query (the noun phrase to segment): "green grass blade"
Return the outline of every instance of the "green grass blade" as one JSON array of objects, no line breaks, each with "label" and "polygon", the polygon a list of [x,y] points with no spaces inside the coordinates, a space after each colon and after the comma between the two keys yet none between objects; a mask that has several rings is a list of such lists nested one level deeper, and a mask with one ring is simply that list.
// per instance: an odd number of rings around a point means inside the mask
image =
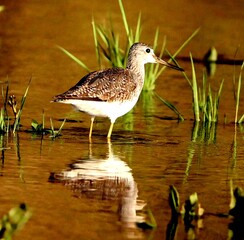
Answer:
[{"label": "green grass blade", "polygon": [[244,66],[244,61],[241,67],[240,76],[239,74],[238,84],[236,98],[236,108],[235,119],[235,123],[237,123],[238,122],[237,117],[238,119],[238,115],[240,100],[240,93],[241,89],[242,77],[242,73]]},{"label": "green grass blade", "polygon": [[190,35],[191,36],[186,39],[186,40],[179,48],[173,55],[173,59],[177,56],[188,43],[197,35],[200,30],[200,28],[197,29]]},{"label": "green grass blade", "polygon": [[130,36],[130,31],[129,24],[128,24],[126,16],[124,7],[122,1],[123,0],[118,0],[121,13],[123,22],[124,24],[125,29],[126,33],[129,43],[129,45],[132,45],[133,44],[132,40]]},{"label": "green grass blade", "polygon": [[9,82],[7,82],[7,84],[5,96],[4,103],[5,117],[8,117],[7,109],[7,105],[9,96]]},{"label": "green grass blade", "polygon": [[134,40],[134,42],[139,42],[140,41],[141,31],[142,31],[141,24],[141,12],[140,12],[138,17],[136,29]]},{"label": "green grass blade", "polygon": [[160,100],[169,108],[174,112],[175,112],[175,113],[178,117],[180,121],[184,121],[184,117],[182,115],[177,109],[174,105],[167,101],[162,98],[155,92],[154,94],[156,95],[159,100]]},{"label": "green grass blade", "polygon": [[18,131],[20,126],[20,121],[23,109],[27,96],[31,82],[32,78],[30,79],[25,92],[22,98],[20,108],[16,116],[15,123],[14,121],[13,133],[15,133],[17,129]]},{"label": "green grass blade", "polygon": [[54,129],[52,118],[50,118],[50,122],[51,132],[53,135],[55,130]]},{"label": "green grass blade", "polygon": [[45,128],[45,115],[44,110],[43,108],[42,121],[42,132],[44,132]]},{"label": "green grass blade", "polygon": [[193,100],[193,105],[194,111],[195,121],[200,121],[199,107],[198,96],[198,90],[196,76],[194,64],[192,56],[192,54],[190,54],[191,63],[192,69],[192,84]]},{"label": "green grass blade", "polygon": [[66,121],[66,120],[65,118],[61,125],[57,133],[58,137],[60,135],[64,125]]},{"label": "green grass blade", "polygon": [[220,85],[219,90],[217,95],[216,110],[216,115],[215,119],[216,117],[216,123],[218,119],[218,112],[220,100],[220,97],[222,92],[224,81],[224,79],[223,79]]},{"label": "green grass blade", "polygon": [[80,60],[68,51],[62,47],[60,46],[56,46],[62,51],[73,60],[77,63],[84,69],[88,72],[92,71],[85,65],[85,63]]},{"label": "green grass blade", "polygon": [[239,124],[243,123],[244,119],[244,113],[239,120],[238,123]]},{"label": "green grass blade", "polygon": [[101,67],[101,60],[99,48],[97,33],[97,32],[96,28],[97,29],[96,25],[94,21],[94,18],[92,18],[92,26],[93,32],[94,42],[96,55],[99,67],[100,69]]},{"label": "green grass blade", "polygon": [[61,125],[59,129],[59,130],[56,131],[54,128],[53,122],[51,117],[50,120],[51,130],[49,131],[51,134],[50,138],[51,137],[53,139],[54,139],[61,135],[61,132],[64,125],[66,121],[66,120],[65,118]]}]

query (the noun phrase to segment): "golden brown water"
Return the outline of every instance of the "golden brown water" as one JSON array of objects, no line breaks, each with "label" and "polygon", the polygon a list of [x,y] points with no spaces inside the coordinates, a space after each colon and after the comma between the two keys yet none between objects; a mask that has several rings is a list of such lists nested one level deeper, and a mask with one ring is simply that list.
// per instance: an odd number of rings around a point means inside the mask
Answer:
[{"label": "golden brown water", "polygon": [[[22,118],[23,130],[30,129],[31,119],[41,120],[44,108],[47,127],[51,116],[54,120],[54,127],[58,127],[62,124],[58,119],[67,118],[81,122],[67,122],[60,138],[53,141],[46,135],[43,140],[23,131],[17,136],[5,137],[6,145],[9,149],[3,151],[0,179],[1,183],[0,216],[4,214],[12,207],[22,202],[27,203],[33,212],[32,217],[23,230],[17,233],[15,239],[147,239],[164,239],[170,216],[170,210],[168,204],[168,189],[171,184],[176,186],[180,195],[181,203],[192,193],[196,191],[202,206],[206,211],[202,229],[195,228],[195,233],[198,239],[227,239],[230,219],[217,217],[215,213],[227,213],[229,209],[230,195],[230,178],[236,186],[244,186],[243,176],[244,154],[242,128],[233,126],[235,107],[232,82],[234,67],[227,65],[218,65],[216,73],[211,80],[212,87],[217,90],[221,79],[225,79],[220,105],[219,125],[208,134],[199,126],[194,129],[190,88],[187,82],[180,73],[168,69],[158,81],[156,90],[159,95],[173,103],[185,117],[186,121],[178,123],[173,112],[165,107],[160,101],[146,93],[142,95],[133,112],[117,120],[112,137],[112,145],[108,146],[105,139],[110,122],[106,119],[98,119],[94,127],[94,136],[92,146],[88,142],[88,134],[90,118],[84,114],[74,112],[71,106],[49,103],[53,96],[64,91],[76,83],[86,72],[56,48],[59,44],[87,63],[91,69],[97,69],[92,33],[91,21],[93,15],[97,23],[104,23],[111,17],[123,40],[125,35],[117,2],[112,0],[104,3],[97,1],[26,1],[17,2],[1,1],[5,8],[0,14],[0,50],[1,80],[10,79],[10,94],[14,94],[20,99],[32,75],[32,81]],[[160,27],[160,42],[167,35],[167,48],[173,53],[196,28],[201,27],[200,32],[181,53],[178,61],[189,76],[191,73],[190,63],[182,60],[191,52],[196,59],[201,59],[211,46],[215,46],[218,52],[233,60],[237,47],[238,51],[236,59],[244,59],[243,41],[244,35],[242,30],[244,25],[243,1],[174,1],[123,1],[130,24],[134,27],[141,10],[143,24],[142,41],[152,45],[156,26]],[[143,231],[135,226],[135,207],[145,202],[156,218],[158,226],[155,230]],[[183,223],[179,221],[177,239],[187,239]],[[59,174],[59,182],[48,181],[51,173]],[[203,66],[197,63],[197,74],[201,79]],[[240,116],[244,109],[241,97]],[[236,66],[237,78],[241,67]],[[72,175],[76,181],[64,177]],[[227,124],[223,125],[226,114]]]}]

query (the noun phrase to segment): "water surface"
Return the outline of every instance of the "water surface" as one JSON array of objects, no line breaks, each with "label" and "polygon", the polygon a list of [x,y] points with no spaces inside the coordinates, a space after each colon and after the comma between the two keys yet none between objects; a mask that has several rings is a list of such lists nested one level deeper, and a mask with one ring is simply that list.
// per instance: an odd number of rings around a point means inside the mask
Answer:
[{"label": "water surface", "polygon": [[[112,137],[112,145],[107,144],[106,137],[110,122],[106,119],[97,119],[94,128],[93,142],[89,145],[88,136],[90,118],[84,114],[75,112],[72,107],[59,104],[49,103],[53,96],[62,92],[77,82],[86,72],[56,48],[56,44],[62,46],[86,62],[91,69],[97,69],[92,33],[91,22],[93,16],[98,23],[105,24],[111,18],[123,41],[125,37],[118,4],[111,0],[101,4],[97,1],[27,1],[17,2],[1,1],[5,8],[0,14],[0,47],[1,81],[10,80],[10,94],[14,94],[20,100],[30,78],[33,77],[22,117],[22,129],[17,136],[3,136],[1,140],[7,150],[2,150],[0,216],[21,202],[26,202],[32,211],[32,217],[23,230],[16,234],[15,239],[148,239],[164,239],[170,219],[168,200],[169,185],[174,185],[179,191],[181,203],[193,192],[197,192],[201,204],[205,211],[203,226],[199,229],[195,221],[195,233],[198,239],[226,239],[228,235],[228,224],[232,221],[227,218],[220,218],[215,214],[228,212],[230,200],[230,182],[232,178],[234,186],[243,186],[243,128],[234,126],[235,106],[232,81],[235,70],[237,78],[241,66],[219,64],[210,84],[216,91],[221,81],[225,79],[220,105],[219,124],[210,130],[194,125],[193,118],[190,86],[181,74],[172,70],[166,70],[157,82],[156,91],[159,95],[173,103],[185,117],[185,122],[179,122],[173,112],[165,107],[159,100],[148,93],[144,93],[131,113],[117,120]],[[195,29],[201,27],[200,32],[180,54],[178,61],[190,77],[191,73],[190,62],[185,60],[190,51],[196,60],[201,60],[211,46],[215,46],[218,52],[228,59],[244,59],[243,36],[243,1],[214,1],[174,1],[157,2],[123,1],[130,24],[135,26],[140,10],[143,24],[142,41],[152,44],[156,27],[160,29],[159,43],[167,36],[167,48],[173,53],[186,40]],[[54,125],[57,129],[61,124],[60,119],[67,118],[61,137],[52,141],[49,136],[40,137],[24,131],[30,129],[32,118],[41,122],[43,109],[45,113],[46,126],[50,128],[49,117],[53,118]],[[148,220],[146,209],[151,209],[158,225],[156,229],[144,231],[136,226],[136,222]],[[177,239],[186,239],[187,235],[182,221],[179,221]],[[197,75],[201,81],[203,66],[200,62],[196,67]],[[241,101],[240,116],[244,107]]]}]

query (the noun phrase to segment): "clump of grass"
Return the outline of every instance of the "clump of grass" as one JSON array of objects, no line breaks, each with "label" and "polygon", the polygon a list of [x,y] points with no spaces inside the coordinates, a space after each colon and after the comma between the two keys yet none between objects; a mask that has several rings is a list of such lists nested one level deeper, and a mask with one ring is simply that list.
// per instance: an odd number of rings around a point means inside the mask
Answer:
[{"label": "clump of grass", "polygon": [[217,122],[218,120],[218,114],[220,98],[223,86],[224,80],[222,80],[222,81],[217,92],[218,93],[213,93],[213,91],[210,84],[207,84],[207,75],[205,72],[203,73],[202,84],[202,88],[198,86],[198,84],[193,59],[191,54],[190,53],[190,57],[192,69],[192,81],[187,77],[185,73],[184,74],[187,80],[191,87],[192,91],[192,97],[194,117],[195,121],[212,122]]},{"label": "clump of grass", "polygon": [[[17,131],[19,130],[20,126],[21,117],[25,103],[30,85],[31,83],[31,79],[30,79],[24,94],[21,100],[19,110],[17,106],[17,101],[15,96],[14,95],[10,95],[9,97],[9,83],[7,83],[7,86],[5,96],[2,89],[3,105],[3,106],[1,110],[0,117],[0,133],[4,134],[10,131],[12,131],[13,134]],[[11,118],[9,116],[7,110],[7,106],[8,104],[11,108],[14,116],[12,126],[10,123]]]},{"label": "clump of grass", "polygon": [[[20,122],[22,113],[25,103],[29,89],[31,81],[31,78],[28,84],[24,94],[21,100],[20,107],[18,111],[17,108],[17,103],[15,99],[16,98],[12,96],[12,99],[10,96],[9,103],[9,104],[12,108],[15,115],[15,118],[13,126],[13,133],[15,133],[17,129],[18,131],[20,127]],[[14,102],[13,100],[14,98]]]},{"label": "clump of grass", "polygon": [[[2,92],[3,106],[0,110],[0,135],[11,132],[14,134],[18,131],[20,130],[21,124],[22,123],[20,123],[23,110],[26,100],[29,89],[31,82],[31,78],[30,80],[25,91],[20,103],[20,107],[18,109],[18,102],[15,96],[13,95],[9,95],[9,84],[7,81],[7,85],[5,93],[4,92],[3,88],[2,87]],[[61,132],[66,120],[66,118],[63,122],[58,130],[55,130],[53,124],[52,119],[50,119],[50,123],[51,127],[48,129],[45,128],[45,120],[44,113],[43,111],[42,123],[38,123],[36,120],[32,120],[31,127],[31,132],[38,135],[50,134],[50,137],[53,139],[61,135]],[[12,118],[8,116],[7,106],[10,106],[11,110],[12,110],[13,116]]]},{"label": "clump of grass", "polygon": [[42,136],[46,134],[50,134],[50,137],[53,139],[58,137],[61,136],[61,132],[66,121],[66,119],[64,119],[59,129],[57,130],[55,130],[53,123],[52,118],[50,118],[50,123],[51,127],[49,128],[45,128],[45,116],[43,111],[42,119],[42,123],[38,123],[38,121],[34,120],[32,120],[31,127],[31,132],[36,135],[42,135]]},{"label": "clump of grass", "polygon": [[35,120],[33,119],[31,123],[32,132],[38,135],[41,134],[41,135],[45,133],[45,131],[43,123],[39,123]]},{"label": "clump of grass", "polygon": [[54,124],[53,126],[52,118],[50,118],[51,129],[49,131],[51,135],[49,136],[53,139],[54,139],[60,136],[61,136],[61,132],[66,121],[66,119],[64,119],[59,129],[57,130],[54,129]]}]

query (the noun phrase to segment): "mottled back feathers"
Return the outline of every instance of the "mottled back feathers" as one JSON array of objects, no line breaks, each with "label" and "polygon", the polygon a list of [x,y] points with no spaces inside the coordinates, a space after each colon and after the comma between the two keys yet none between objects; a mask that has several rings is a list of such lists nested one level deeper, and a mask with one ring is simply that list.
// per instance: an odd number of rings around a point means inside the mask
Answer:
[{"label": "mottled back feathers", "polygon": [[128,100],[133,94],[137,86],[135,76],[127,69],[115,68],[108,69],[97,71],[92,72],[83,77],[78,83],[67,91],[62,94],[58,95],[54,97],[54,101],[57,102],[69,99],[89,100],[96,101],[114,101],[118,100],[121,101]]}]

